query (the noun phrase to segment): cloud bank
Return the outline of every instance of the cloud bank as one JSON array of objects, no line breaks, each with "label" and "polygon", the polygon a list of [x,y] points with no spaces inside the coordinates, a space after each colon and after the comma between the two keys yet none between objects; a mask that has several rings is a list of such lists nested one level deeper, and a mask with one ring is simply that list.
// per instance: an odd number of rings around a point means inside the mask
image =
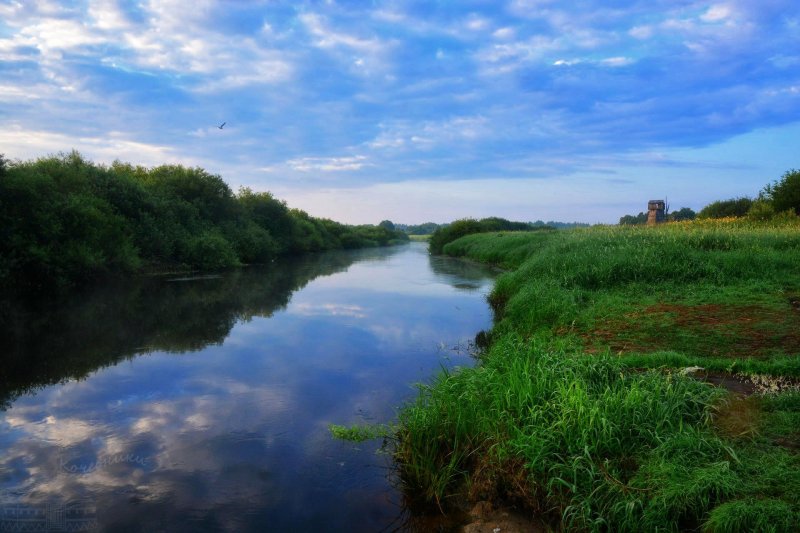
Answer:
[{"label": "cloud bank", "polygon": [[[608,187],[608,172],[647,186],[648,176],[628,177],[641,160],[660,168],[687,165],[680,151],[710,149],[756,131],[792,129],[800,120],[800,6],[792,0],[671,1],[587,1],[578,6],[543,0],[447,3],[386,1],[369,6],[342,2],[266,2],[81,0],[73,1],[6,2],[0,5],[0,116],[7,128],[0,138],[0,151],[11,157],[26,158],[76,148],[101,162],[119,158],[145,164],[178,161],[205,166],[233,183],[264,189],[290,189],[299,200],[324,186],[353,190],[414,181],[484,183],[495,179],[561,181],[572,176],[595,176],[591,191]],[[755,160],[751,194],[792,162],[788,151],[768,165]],[[708,180],[719,180],[722,173],[705,172]]]}]

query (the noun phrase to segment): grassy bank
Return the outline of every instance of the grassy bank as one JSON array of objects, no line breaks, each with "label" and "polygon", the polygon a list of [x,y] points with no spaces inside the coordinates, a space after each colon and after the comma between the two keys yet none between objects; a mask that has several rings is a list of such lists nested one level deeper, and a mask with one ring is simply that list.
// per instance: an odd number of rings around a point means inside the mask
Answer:
[{"label": "grassy bank", "polygon": [[478,234],[467,236],[444,246],[444,253],[498,265],[510,270],[498,280],[490,298],[497,319],[479,367],[439,375],[431,385],[423,387],[417,401],[401,410],[396,453],[408,491],[445,508],[452,499],[501,500],[518,504],[568,530],[641,531],[797,531],[800,527],[800,393],[789,391],[744,396],[690,377],[680,370],[689,366],[741,374],[760,374],[752,380],[778,390],[800,375],[800,225],[794,220],[775,225],[720,220],[666,225],[657,228],[611,227],[559,232]]}]

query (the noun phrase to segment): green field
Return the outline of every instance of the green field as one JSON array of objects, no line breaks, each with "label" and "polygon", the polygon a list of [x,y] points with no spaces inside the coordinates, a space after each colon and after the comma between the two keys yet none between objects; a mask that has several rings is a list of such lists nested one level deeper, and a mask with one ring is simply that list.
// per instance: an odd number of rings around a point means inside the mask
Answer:
[{"label": "green field", "polygon": [[495,328],[481,336],[489,341],[478,366],[440,375],[400,412],[396,455],[407,491],[446,510],[456,502],[487,500],[513,504],[561,529],[608,531],[799,531],[800,525],[800,395],[795,388],[800,374],[800,223],[788,219],[776,224],[739,220],[708,220],[649,227],[598,227],[556,232],[475,234],[446,244],[444,253],[505,267],[489,299],[496,313]]}]

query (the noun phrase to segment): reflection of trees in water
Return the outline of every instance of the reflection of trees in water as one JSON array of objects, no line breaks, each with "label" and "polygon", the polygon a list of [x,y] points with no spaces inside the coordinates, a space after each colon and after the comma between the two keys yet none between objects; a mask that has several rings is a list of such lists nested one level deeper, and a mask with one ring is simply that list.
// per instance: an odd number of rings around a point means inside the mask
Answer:
[{"label": "reflection of trees in water", "polygon": [[496,278],[498,271],[488,266],[460,259],[456,259],[435,255],[429,256],[429,264],[434,273],[444,281],[457,289],[468,290],[477,290],[488,280]]},{"label": "reflection of trees in water", "polygon": [[169,277],[142,277],[107,283],[72,294],[53,302],[0,303],[0,407],[6,407],[16,397],[35,388],[73,378],[82,378],[97,369],[143,353],[154,351],[184,352],[199,350],[209,345],[222,343],[237,321],[270,316],[287,305],[293,293],[317,277],[344,271],[354,262],[387,256],[387,251],[376,250],[371,253],[333,252],[277,261],[269,266],[241,269],[218,276],[171,282]]}]

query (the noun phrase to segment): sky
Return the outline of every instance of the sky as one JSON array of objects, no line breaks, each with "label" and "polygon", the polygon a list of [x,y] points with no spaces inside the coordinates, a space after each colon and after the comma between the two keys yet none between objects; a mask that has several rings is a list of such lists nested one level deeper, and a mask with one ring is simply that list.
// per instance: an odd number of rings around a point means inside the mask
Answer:
[{"label": "sky", "polygon": [[220,176],[236,191],[240,186],[268,192],[316,216],[357,224],[391,220],[402,223],[447,222],[458,218],[496,216],[522,221],[545,220],[616,223],[620,216],[646,210],[647,200],[667,198],[671,208],[690,207],[697,210],[714,200],[756,195],[764,186],[800,164],[800,3],[796,0],[736,0],[717,2],[666,0],[283,1],[277,0],[0,0],[0,153],[11,159],[28,160],[74,149],[99,164],[118,160],[149,166],[172,163],[201,167]]}]

